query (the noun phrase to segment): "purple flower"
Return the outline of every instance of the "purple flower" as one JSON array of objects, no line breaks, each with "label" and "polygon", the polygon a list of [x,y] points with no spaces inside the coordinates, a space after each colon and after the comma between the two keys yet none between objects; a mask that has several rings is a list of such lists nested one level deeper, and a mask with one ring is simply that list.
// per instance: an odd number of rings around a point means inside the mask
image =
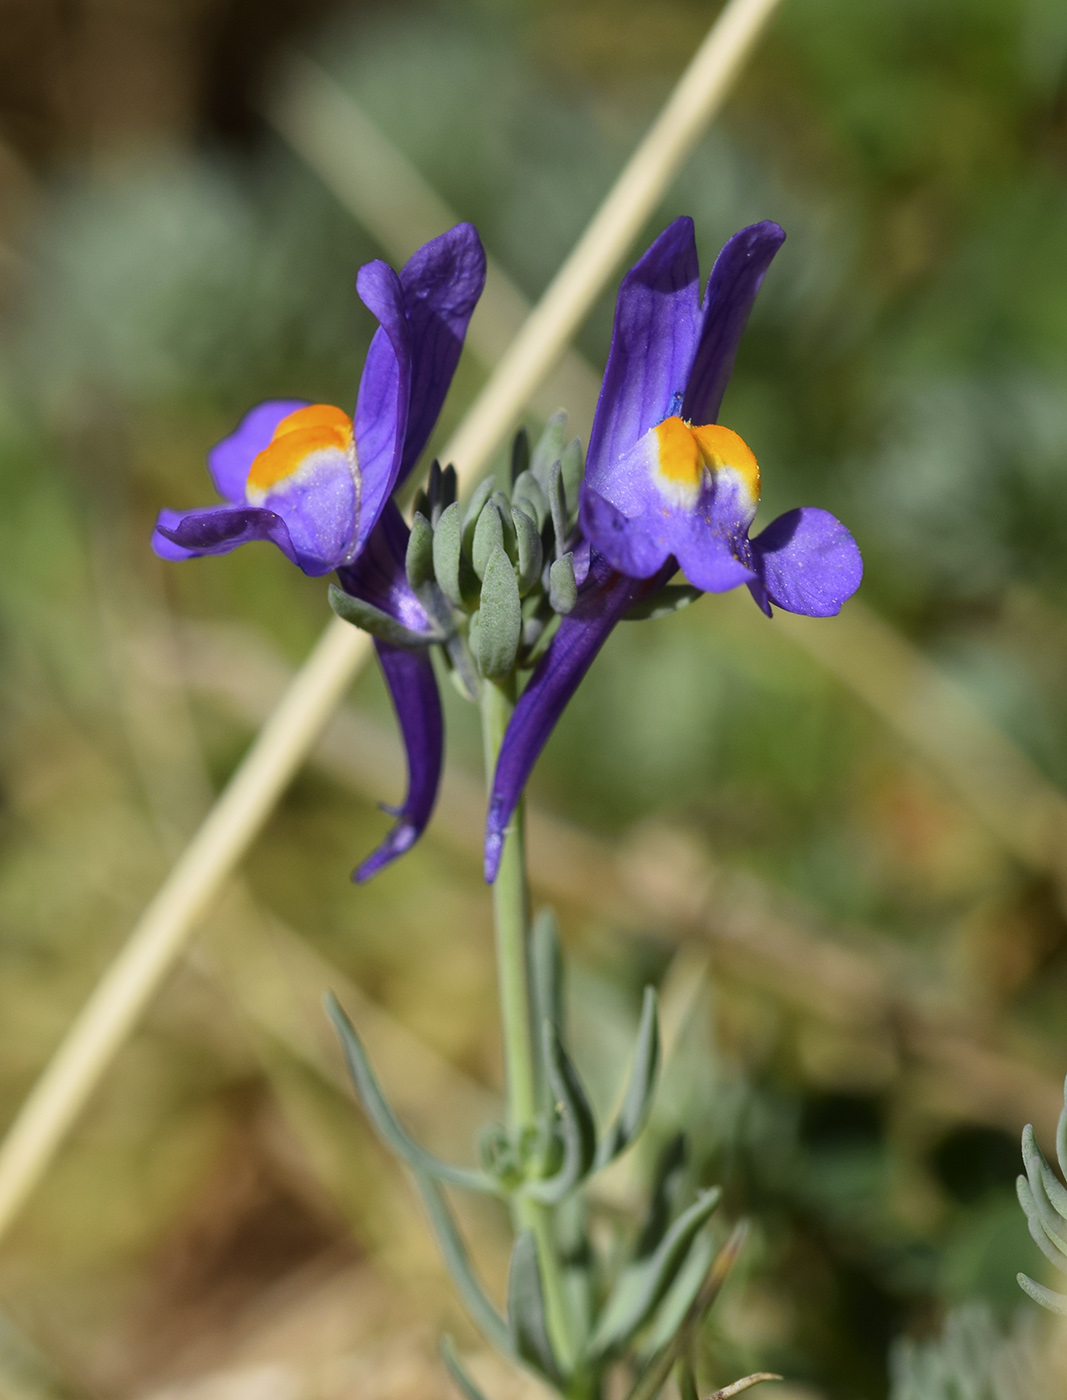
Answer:
[{"label": "purple flower", "polygon": [[[209,452],[208,466],[223,504],[183,512],[161,511],[153,537],[153,549],[166,560],[226,553],[247,542],[268,539],[307,575],[320,576],[337,569],[343,589],[368,601],[409,632],[409,645],[436,638],[404,576],[405,525],[390,498],[410,473],[435,424],[456,367],[471,314],[485,282],[485,255],[473,225],[461,224],[420,248],[398,274],[381,260],[362,266],[357,277],[358,294],[380,322],[364,364],[353,417],[332,406],[293,400],[269,401],[249,411],[236,430]],[[435,681],[427,651],[408,651],[376,636],[376,647],[405,738],[409,773],[408,791],[395,828],[382,846],[355,874],[363,880],[408,848],[424,829],[434,803],[440,771],[443,729]]]},{"label": "purple flower", "polygon": [[681,217],[666,229],[625,277],[619,290],[611,347],[591,436],[580,505],[580,525],[593,550],[593,563],[575,609],[564,619],[517,705],[499,755],[487,819],[486,876],[495,879],[506,826],[544,742],[615,624],[629,608],[662,586],[678,568],[701,591],[722,592],[744,583],[769,616],[773,605],[811,616],[833,616],[860,585],[863,563],[851,534],[831,514],[811,507],[786,512],[755,538],[748,537],[759,499],[760,479],[756,458],[740,436],[715,422],[747,318],[767,268],[785,237],[778,225],[766,221],[744,229],[726,243],[712,270],[702,303],[692,220]]}]

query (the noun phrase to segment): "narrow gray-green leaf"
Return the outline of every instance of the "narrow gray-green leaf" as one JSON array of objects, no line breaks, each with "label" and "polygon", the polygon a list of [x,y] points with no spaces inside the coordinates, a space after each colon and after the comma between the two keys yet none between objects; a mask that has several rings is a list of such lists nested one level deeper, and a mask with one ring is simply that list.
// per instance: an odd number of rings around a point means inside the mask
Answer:
[{"label": "narrow gray-green leaf", "polygon": [[603,1168],[622,1152],[640,1131],[650,1106],[659,1065],[659,1040],[656,992],[651,986],[645,989],[642,1010],[628,1083],[617,1115],[598,1147],[596,1169]]},{"label": "narrow gray-green leaf", "polygon": [[510,1333],[505,1321],[490,1302],[472,1268],[466,1248],[439,1183],[426,1173],[416,1169],[414,1175],[433,1228],[443,1260],[467,1313],[489,1343],[506,1355],[514,1355]]},{"label": "narrow gray-green leaf", "polygon": [[1067,1219],[1064,1212],[1059,1207],[1061,1202],[1067,1202],[1067,1192],[1054,1175],[1037,1143],[1032,1125],[1027,1124],[1022,1133],[1022,1155],[1033,1198],[1040,1216],[1051,1232],[1060,1236],[1067,1245]]},{"label": "narrow gray-green leaf", "polygon": [[694,1239],[686,1257],[675,1278],[655,1312],[647,1337],[643,1339],[642,1352],[652,1357],[667,1346],[682,1326],[702,1286],[715,1257],[715,1245],[708,1231],[700,1230]]},{"label": "narrow gray-green leaf", "polygon": [[1051,1263],[1063,1272],[1067,1272],[1067,1243],[1058,1232],[1053,1231],[1043,1218],[1038,1203],[1026,1177],[1021,1175],[1017,1180],[1017,1191],[1020,1203],[1026,1216],[1029,1231],[1032,1238]]},{"label": "narrow gray-green leaf", "polygon": [[650,1196],[649,1208],[634,1249],[634,1261],[652,1255],[670,1226],[674,1201],[685,1175],[685,1168],[688,1156],[688,1146],[684,1133],[678,1133],[668,1141],[658,1158]]},{"label": "narrow gray-green leaf", "polygon": [[682,1326],[659,1352],[655,1354],[638,1377],[626,1400],[656,1400],[676,1361],[686,1352],[698,1328],[719,1295],[724,1284],[741,1252],[748,1234],[748,1224],[742,1221],[735,1226],[729,1238],[715,1256],[704,1282],[690,1308]]},{"label": "narrow gray-green leaf", "polygon": [[525,596],[537,582],[541,573],[543,562],[543,549],[539,530],[533,518],[518,506],[512,506],[511,514],[517,539],[517,577],[520,596]]},{"label": "narrow gray-green leaf", "polygon": [[510,1262],[507,1295],[507,1320],[514,1350],[554,1384],[562,1377],[548,1335],[545,1304],[535,1238],[531,1230],[525,1230],[515,1240]]},{"label": "narrow gray-green leaf", "polygon": [[1061,1171],[1067,1176],[1067,1079],[1064,1081],[1064,1108],[1059,1117],[1056,1136],[1056,1146],[1057,1156]]},{"label": "narrow gray-green leaf", "polygon": [[[472,647],[481,675],[492,680],[501,679],[509,673],[514,665],[521,637],[522,625],[521,601],[514,569],[502,546],[498,544],[494,548],[485,565],[477,627],[472,642]],[[485,513],[495,512],[491,503]]]},{"label": "narrow gray-green leaf", "polygon": [[441,1340],[439,1348],[442,1360],[454,1383],[467,1400],[486,1400],[485,1396],[465,1372],[460,1362],[451,1337],[445,1335]]},{"label": "narrow gray-green leaf", "polygon": [[551,563],[549,574],[549,600],[552,608],[557,614],[565,615],[572,611],[577,601],[577,584],[574,571],[572,553],[568,553]]},{"label": "narrow gray-green leaf", "polygon": [[546,1019],[542,1028],[542,1050],[549,1087],[560,1112],[559,1128],[563,1141],[563,1160],[558,1172],[551,1177],[529,1183],[525,1191],[535,1199],[550,1204],[557,1203],[588,1174],[596,1155],[596,1132],[593,1114],[577,1073],[564,1048],[554,1025]]},{"label": "narrow gray-green leaf", "polygon": [[446,633],[438,630],[431,633],[416,632],[405,627],[394,618],[361,599],[352,596],[336,585],[331,584],[328,591],[329,603],[334,612],[344,620],[393,645],[408,648],[423,648],[433,643],[445,641]]},{"label": "narrow gray-green leaf", "polygon": [[499,1194],[497,1184],[486,1174],[478,1170],[459,1167],[445,1161],[423,1148],[408,1135],[391,1109],[373,1073],[366,1052],[352,1023],[331,992],[325,998],[326,1009],[340,1036],[348,1065],[362,1104],[373,1125],[387,1145],[412,1168],[466,1189],[487,1194]]},{"label": "narrow gray-green leaf", "polygon": [[1067,1295],[1059,1293],[1037,1283],[1022,1273],[1017,1273],[1017,1282],[1025,1293],[1046,1310],[1062,1315],[1067,1316]]},{"label": "narrow gray-green leaf", "polygon": [[702,595],[702,591],[687,585],[665,585],[631,607],[623,616],[623,620],[636,621],[657,619],[671,614],[688,606]]},{"label": "narrow gray-green leaf", "polygon": [[695,1235],[719,1204],[722,1192],[717,1188],[702,1194],[672,1225],[652,1255],[622,1272],[611,1292],[598,1319],[590,1344],[590,1354],[601,1357],[620,1347],[642,1326],[672,1283]]}]

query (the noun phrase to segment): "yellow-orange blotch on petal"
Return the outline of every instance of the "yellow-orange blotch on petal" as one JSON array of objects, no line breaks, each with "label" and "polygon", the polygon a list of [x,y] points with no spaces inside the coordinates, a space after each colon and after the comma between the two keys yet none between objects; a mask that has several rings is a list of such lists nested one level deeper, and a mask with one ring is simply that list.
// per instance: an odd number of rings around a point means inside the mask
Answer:
[{"label": "yellow-orange blotch on petal", "polygon": [[695,500],[705,470],[715,472],[727,469],[737,473],[755,504],[760,494],[760,479],[758,463],[751,450],[740,436],[728,428],[715,424],[694,426],[673,415],[659,424],[654,430],[657,438],[657,472],[663,483],[680,494]]},{"label": "yellow-orange blotch on petal", "polygon": [[337,449],[348,453],[352,442],[352,421],[343,411],[331,405],[317,404],[299,409],[281,419],[275,429],[270,445],[256,456],[252,463],[247,480],[248,491],[260,496],[296,473],[312,454],[325,449]]}]

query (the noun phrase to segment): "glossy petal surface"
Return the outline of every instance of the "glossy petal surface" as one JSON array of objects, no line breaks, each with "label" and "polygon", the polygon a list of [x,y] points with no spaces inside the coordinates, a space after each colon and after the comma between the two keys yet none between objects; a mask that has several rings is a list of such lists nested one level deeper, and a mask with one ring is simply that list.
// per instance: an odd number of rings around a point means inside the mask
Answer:
[{"label": "glossy petal surface", "polygon": [[355,443],[361,487],[360,511],[356,537],[356,553],[364,545],[396,483],[402,457],[407,424],[411,379],[411,339],[400,278],[386,263],[379,260],[362,266],[356,282],[360,297],[381,323],[371,342],[360,383],[354,419]]},{"label": "glossy petal surface", "polygon": [[468,322],[484,286],[487,259],[474,226],[464,222],[420,248],[401,271],[400,278],[411,335],[412,356],[410,406],[398,481],[404,481],[427,442],[448,392],[463,345]]},{"label": "glossy petal surface", "polygon": [[785,238],[784,231],[776,223],[765,221],[742,229],[724,245],[710,274],[702,310],[699,345],[684,393],[682,416],[693,423],[711,423],[716,421],[744,329],[766,271]]},{"label": "glossy petal surface", "polygon": [[599,492],[602,472],[626,453],[648,430],[679,409],[699,343],[700,325],[698,261],[692,220],[683,216],[672,223],[625,276],[619,289],[610,350],[587,453],[586,483]]},{"label": "glossy petal surface", "polygon": [[862,579],[863,565],[859,549],[847,528],[830,513],[816,508],[800,508],[781,515],[751,542],[753,566],[759,581],[751,586],[755,600],[769,612],[768,602],[794,613],[817,617],[836,616],[844,602],[856,592]]},{"label": "glossy petal surface", "polygon": [[161,510],[152,539],[152,546],[160,556],[167,559],[180,559],[228,553],[243,544],[259,540],[271,541],[294,563],[300,564],[300,558],[292,543],[287,525],[281,517],[268,509],[246,506],[218,506],[184,512]]}]

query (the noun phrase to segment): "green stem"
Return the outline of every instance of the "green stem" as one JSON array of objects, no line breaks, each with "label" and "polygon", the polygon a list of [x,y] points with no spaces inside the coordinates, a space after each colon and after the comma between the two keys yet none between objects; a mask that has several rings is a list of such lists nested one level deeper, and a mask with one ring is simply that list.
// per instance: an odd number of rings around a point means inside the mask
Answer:
[{"label": "green stem", "polygon": [[[499,991],[503,1033],[509,1125],[516,1137],[537,1126],[538,1096],[529,979],[529,903],[525,864],[523,805],[521,800],[507,827],[499,869],[493,888]],[[532,1231],[537,1247],[550,1339],[562,1369],[569,1372],[576,1359],[551,1207],[519,1194],[515,1201],[516,1225]],[[514,690],[484,679],[481,688],[481,711],[487,781],[491,787],[501,743],[514,706]]]},{"label": "green stem", "polygon": [[[503,1029],[509,1125],[517,1132],[537,1120],[537,1087],[531,1019],[527,949],[529,918],[529,905],[525,867],[523,807],[521,800],[507,826],[499,869],[493,889],[500,1003]],[[487,782],[491,785],[502,740],[514,703],[511,693],[492,681],[482,681],[481,705]]]}]

